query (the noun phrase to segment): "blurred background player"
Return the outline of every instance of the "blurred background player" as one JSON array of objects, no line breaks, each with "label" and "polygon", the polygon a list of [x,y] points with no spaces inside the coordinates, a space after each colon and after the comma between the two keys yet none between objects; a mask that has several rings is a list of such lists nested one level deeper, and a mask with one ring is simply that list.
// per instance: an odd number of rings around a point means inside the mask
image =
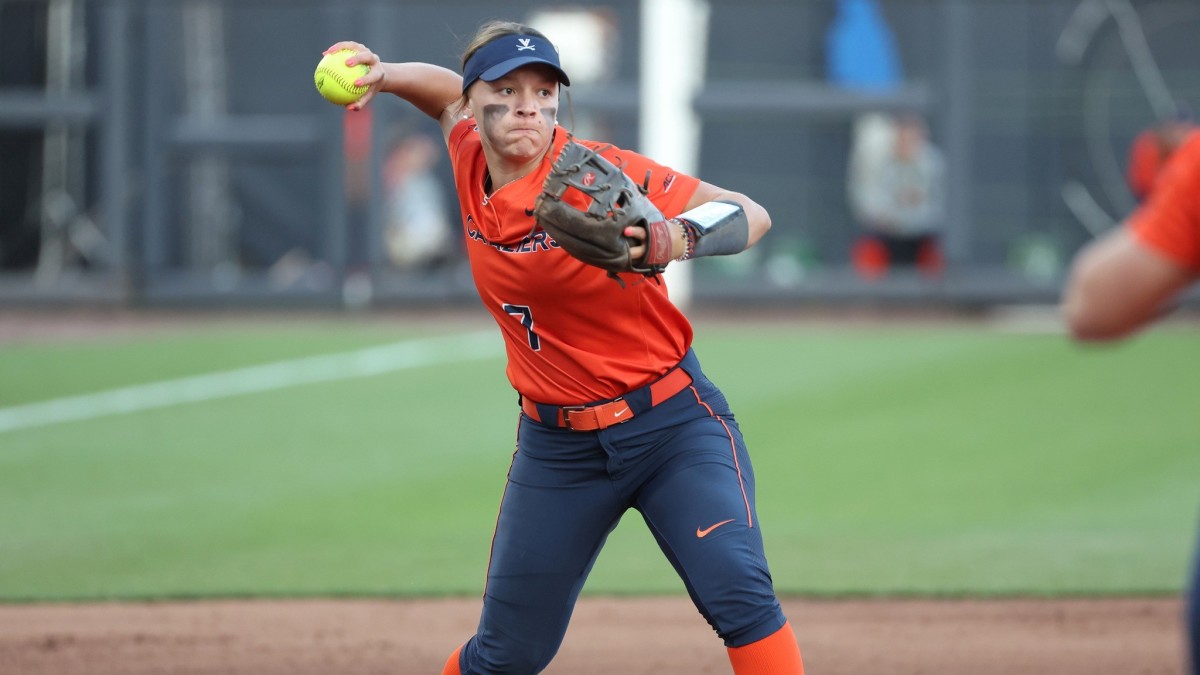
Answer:
[{"label": "blurred background player", "polygon": [[[1064,293],[1063,310],[1068,328],[1075,339],[1082,341],[1107,341],[1125,338],[1167,313],[1176,297],[1200,278],[1200,131],[1187,135],[1158,178],[1143,205],[1130,216],[1126,223],[1088,246],[1077,255]],[[1192,674],[1200,675],[1200,551],[1200,547],[1194,556],[1187,612],[1188,635]]]},{"label": "blurred background player", "polygon": [[[570,84],[554,46],[539,32],[517,23],[491,22],[481,28],[462,55],[463,75],[426,63],[385,63],[360,43],[338,43],[357,52],[349,61],[373,67],[360,81],[371,89],[351,110],[361,110],[379,90],[395,94],[438,121],[450,151],[472,272],[480,297],[497,322],[507,347],[509,380],[521,397],[518,439],[494,535],[478,631],[446,662],[445,675],[541,672],[557,653],[580,591],[606,539],[629,508],[639,511],[700,611],[723,640],[736,675],[802,675],[800,650],[773,589],[756,512],[754,476],[744,440],[722,393],[705,376],[691,345],[693,329],[658,277],[626,273],[618,284],[601,269],[572,258],[540,229],[531,212],[552,163],[568,140],[568,131],[557,125],[560,85]],[[769,213],[750,198],[691,177],[621,148],[574,139],[595,148],[649,189],[647,197],[668,218],[685,215],[691,224],[674,221],[668,236],[670,260],[732,254],[754,245],[770,227]],[[633,260],[646,257],[645,227],[628,228]]]}]

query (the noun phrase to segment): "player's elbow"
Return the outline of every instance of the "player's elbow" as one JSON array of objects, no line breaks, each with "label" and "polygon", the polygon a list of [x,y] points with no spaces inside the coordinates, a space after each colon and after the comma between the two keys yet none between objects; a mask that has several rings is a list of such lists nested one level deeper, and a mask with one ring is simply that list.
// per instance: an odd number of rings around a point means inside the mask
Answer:
[{"label": "player's elbow", "polygon": [[772,220],[768,211],[762,206],[755,203],[751,202],[752,207],[747,212],[749,228],[748,239],[746,247],[747,249],[753,246],[769,231],[772,226]]},{"label": "player's elbow", "polygon": [[1060,309],[1063,320],[1070,337],[1077,342],[1093,343],[1117,340],[1127,336],[1139,325],[1135,321],[1112,302],[1106,302],[1092,289],[1085,287],[1069,287],[1063,299]]},{"label": "player's elbow", "polygon": [[762,217],[761,232],[760,237],[765,234],[771,229],[772,225],[772,220],[770,214],[763,208]]},{"label": "player's elbow", "polygon": [[1077,342],[1092,343],[1111,341],[1125,336],[1129,332],[1115,323],[1076,305],[1065,303],[1062,307],[1062,313],[1069,336]]}]

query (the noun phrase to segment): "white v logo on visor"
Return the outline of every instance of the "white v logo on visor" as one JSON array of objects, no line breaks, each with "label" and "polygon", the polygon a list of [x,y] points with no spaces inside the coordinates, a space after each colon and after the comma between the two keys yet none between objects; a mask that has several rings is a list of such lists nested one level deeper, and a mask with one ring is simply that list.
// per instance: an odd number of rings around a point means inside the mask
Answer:
[{"label": "white v logo on visor", "polygon": [[528,50],[532,51],[536,50],[536,47],[530,44],[530,38],[519,38],[518,43],[519,41],[518,51]]}]

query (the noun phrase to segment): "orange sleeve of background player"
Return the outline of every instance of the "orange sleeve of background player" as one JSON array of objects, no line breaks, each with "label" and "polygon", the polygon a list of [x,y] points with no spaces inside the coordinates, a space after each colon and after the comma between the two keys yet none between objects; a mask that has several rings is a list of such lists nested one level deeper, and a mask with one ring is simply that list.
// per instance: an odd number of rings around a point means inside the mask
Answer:
[{"label": "orange sleeve of background player", "polygon": [[1162,151],[1159,143],[1153,131],[1147,130],[1138,135],[1133,142],[1130,149],[1127,176],[1128,184],[1136,199],[1140,202],[1145,200],[1149,194],[1159,171],[1162,158]]},{"label": "orange sleeve of background player", "polygon": [[1141,242],[1187,269],[1200,274],[1200,179],[1200,133],[1193,133],[1181,148],[1172,155],[1147,202],[1132,215],[1130,223],[1134,234]]}]

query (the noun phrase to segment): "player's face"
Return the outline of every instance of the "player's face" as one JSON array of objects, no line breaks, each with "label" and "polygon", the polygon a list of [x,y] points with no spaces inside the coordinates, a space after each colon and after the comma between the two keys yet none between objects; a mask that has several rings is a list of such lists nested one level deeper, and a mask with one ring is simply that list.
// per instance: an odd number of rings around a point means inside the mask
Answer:
[{"label": "player's face", "polygon": [[550,145],[558,107],[558,80],[550,67],[538,63],[516,69],[502,78],[490,82],[479,80],[471,86],[469,94],[470,104],[484,144],[509,161],[524,162],[541,157]]}]

